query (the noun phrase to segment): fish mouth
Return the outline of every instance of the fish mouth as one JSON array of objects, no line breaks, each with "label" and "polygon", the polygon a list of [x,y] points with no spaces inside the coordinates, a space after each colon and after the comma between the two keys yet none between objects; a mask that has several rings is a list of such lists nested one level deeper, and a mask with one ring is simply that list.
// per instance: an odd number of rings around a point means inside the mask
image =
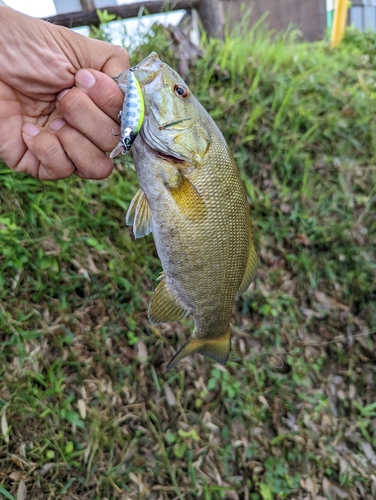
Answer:
[{"label": "fish mouth", "polygon": [[173,163],[182,164],[186,162],[186,160],[168,153],[163,152],[150,145],[150,143],[144,140],[145,143],[148,150],[157,156],[157,157],[162,159],[168,162]]},{"label": "fish mouth", "polygon": [[184,159],[177,158],[176,156],[174,156],[159,152],[160,151],[155,151],[158,157],[164,159],[165,161],[182,164],[182,163],[186,163]]},{"label": "fish mouth", "polygon": [[151,54],[138,64],[123,71],[116,77],[112,78],[119,86],[124,93],[128,82],[129,72],[136,72],[136,77],[140,84],[146,85],[152,82],[157,74],[163,68],[164,64],[159,58],[158,54],[156,52],[152,52]]}]

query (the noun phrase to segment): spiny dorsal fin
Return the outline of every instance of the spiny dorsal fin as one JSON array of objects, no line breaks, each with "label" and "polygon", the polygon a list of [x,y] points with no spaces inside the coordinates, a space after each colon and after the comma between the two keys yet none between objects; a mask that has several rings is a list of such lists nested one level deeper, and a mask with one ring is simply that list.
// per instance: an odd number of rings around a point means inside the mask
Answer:
[{"label": "spiny dorsal fin", "polygon": [[155,324],[172,321],[178,321],[187,317],[190,311],[182,302],[171,289],[164,277],[162,277],[161,281],[157,287],[150,304],[149,309],[149,320]]},{"label": "spiny dorsal fin", "polygon": [[152,217],[151,213],[150,208],[145,195],[143,191],[139,190],[136,194],[132,200],[127,213],[126,218],[126,225],[133,225],[133,231],[135,238],[139,238],[144,236],[152,232]]},{"label": "spiny dorsal fin", "polygon": [[226,333],[219,337],[218,338],[206,339],[194,337],[190,338],[174,356],[168,364],[167,366],[167,370],[172,369],[180,360],[189,355],[196,353],[196,352],[215,360],[219,363],[225,364],[228,358],[231,347],[231,329],[229,328]]}]

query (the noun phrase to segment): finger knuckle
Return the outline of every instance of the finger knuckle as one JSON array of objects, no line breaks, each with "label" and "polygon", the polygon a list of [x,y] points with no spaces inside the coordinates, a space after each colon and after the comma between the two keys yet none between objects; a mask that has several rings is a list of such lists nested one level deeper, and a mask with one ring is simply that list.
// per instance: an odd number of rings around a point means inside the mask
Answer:
[{"label": "finger knuckle", "polygon": [[61,178],[69,176],[74,171],[74,167],[70,160],[66,156],[59,143],[53,143],[45,149],[41,162],[46,172],[53,178]]},{"label": "finger knuckle", "polygon": [[61,160],[61,148],[59,144],[60,143],[54,142],[45,147],[43,157],[43,162],[47,161],[52,162],[60,162]]},{"label": "finger knuckle", "polygon": [[112,172],[113,166],[111,159],[106,156],[104,156],[104,157],[99,160],[98,160],[97,164],[93,166],[90,177],[93,179],[98,180],[108,177],[108,175]]},{"label": "finger knuckle", "polygon": [[113,53],[115,58],[122,59],[127,65],[129,60],[127,50],[123,47],[119,45],[112,45]]},{"label": "finger knuckle", "polygon": [[106,106],[110,113],[118,113],[121,108],[124,96],[117,91],[117,89],[113,92],[109,92],[106,96]]},{"label": "finger knuckle", "polygon": [[60,102],[59,105],[59,109],[62,115],[65,116],[71,115],[72,113],[76,113],[78,109],[84,105],[84,101],[86,96],[83,91],[77,88],[72,88]]}]

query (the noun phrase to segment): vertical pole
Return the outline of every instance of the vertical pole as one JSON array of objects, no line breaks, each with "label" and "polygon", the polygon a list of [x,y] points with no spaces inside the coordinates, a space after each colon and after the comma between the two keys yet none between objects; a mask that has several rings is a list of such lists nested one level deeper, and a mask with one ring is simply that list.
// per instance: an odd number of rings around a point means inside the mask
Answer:
[{"label": "vertical pole", "polygon": [[223,8],[222,3],[218,0],[200,0],[197,6],[197,10],[203,26],[209,38],[216,38],[223,39],[224,17]]},{"label": "vertical pole", "polygon": [[80,0],[80,1],[82,8],[83,11],[87,11],[94,10],[96,9],[95,2],[94,0]]},{"label": "vertical pole", "polygon": [[344,34],[346,23],[347,18],[348,0],[335,0],[334,16],[331,37],[331,46],[334,47],[338,45],[342,41]]}]

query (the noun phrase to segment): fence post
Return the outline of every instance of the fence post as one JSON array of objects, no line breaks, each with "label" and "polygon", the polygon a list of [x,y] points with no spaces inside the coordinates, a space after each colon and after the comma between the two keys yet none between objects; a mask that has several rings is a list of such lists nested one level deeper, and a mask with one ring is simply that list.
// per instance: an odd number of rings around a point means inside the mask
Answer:
[{"label": "fence post", "polygon": [[96,9],[95,2],[94,0],[80,0],[80,2],[82,6],[82,10],[85,11],[95,10]]},{"label": "fence post", "polygon": [[197,6],[197,10],[203,26],[205,30],[209,37],[223,39],[224,17],[223,8],[222,3],[218,0],[201,0]]}]

